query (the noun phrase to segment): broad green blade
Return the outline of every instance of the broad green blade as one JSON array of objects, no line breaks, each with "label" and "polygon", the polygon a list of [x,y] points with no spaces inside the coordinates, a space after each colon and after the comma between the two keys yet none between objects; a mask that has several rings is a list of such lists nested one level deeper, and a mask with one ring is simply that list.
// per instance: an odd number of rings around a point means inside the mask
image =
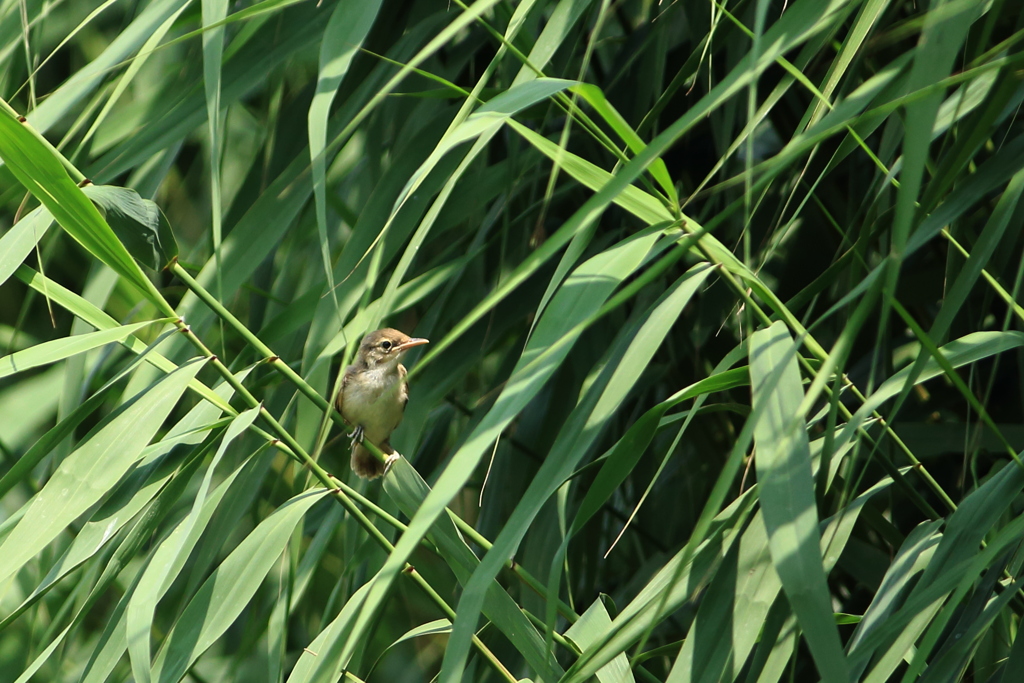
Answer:
[{"label": "broad green blade", "polygon": [[[117,329],[118,325],[114,319],[80,296],[25,266],[21,266],[16,273],[17,277],[34,289],[43,292],[55,302],[99,330]],[[198,379],[193,379],[189,386],[193,392],[227,412],[236,414],[233,408]],[[172,372],[177,366],[158,352],[144,354],[146,361],[165,373]],[[147,345],[137,338],[130,336],[123,342],[132,353],[141,354],[147,349]]]},{"label": "broad green blade", "polygon": [[166,323],[171,321],[165,320],[148,321],[46,342],[0,358],[0,378],[26,371],[32,368],[56,362],[103,346],[111,343],[122,342],[137,331],[156,323]]},{"label": "broad green blade", "polygon": [[295,527],[314,504],[322,500],[328,490],[314,489],[296,496],[280,507],[250,533],[210,576],[190,602],[167,635],[151,669],[152,680],[166,683],[179,681],[198,657],[212,645],[235,620],[248,603],[283,550]]},{"label": "broad green blade", "polygon": [[[755,514],[732,556],[728,557],[713,579],[702,601],[696,618],[667,679],[667,683],[695,682],[704,683],[720,680],[737,680],[761,633],[769,633],[770,608],[778,602],[783,587],[772,561],[763,510]],[[826,570],[831,571],[844,550],[865,505],[878,493],[887,489],[891,481],[883,481],[852,501],[844,510],[821,524],[822,540],[821,550]],[[747,628],[751,624],[762,624],[761,629]],[[733,624],[743,624],[744,628],[734,629]],[[762,647],[766,646],[762,635]]]},{"label": "broad green blade", "polygon": [[334,292],[333,270],[327,224],[326,185],[328,115],[338,89],[348,70],[356,53],[362,45],[373,24],[380,7],[380,0],[371,0],[367,2],[348,3],[342,2],[337,4],[325,28],[320,48],[319,70],[316,93],[309,108],[307,122],[310,155],[312,160],[312,179],[316,210],[317,225],[324,270],[329,292]]},{"label": "broad green blade", "polygon": [[[127,607],[133,599],[139,584],[147,572],[140,571],[136,575],[133,583],[118,603],[91,656],[82,678],[82,682],[97,683],[106,680],[115,666],[127,650]],[[266,466],[267,457],[262,456],[249,458],[227,476],[209,495],[206,499],[196,526],[202,528],[208,527],[213,516],[222,505],[227,507],[238,499],[238,489],[253,486],[254,480],[253,473],[259,474]],[[174,547],[180,536],[176,531],[182,527],[179,522],[161,544],[161,548]],[[168,550],[156,553],[166,558]],[[148,529],[147,537],[152,535],[153,529]],[[183,563],[184,559],[179,553],[178,561]],[[160,596],[167,594],[165,586]]]},{"label": "broad green blade", "polygon": [[[121,527],[130,522],[160,491],[174,472],[163,465],[176,446],[200,444],[222,413],[216,405],[202,400],[170,429],[161,441],[154,443],[143,450],[138,467],[99,508],[77,534],[68,548],[43,579],[15,611],[5,617],[0,629],[81,564],[96,555]],[[4,491],[15,485],[85,418],[97,408],[112,390],[122,387],[122,380],[144,359],[140,357],[82,405],[38,441],[0,481],[0,491]],[[230,398],[234,390],[228,383],[221,383],[216,392],[225,399]],[[247,370],[239,374],[240,381],[247,374]]]},{"label": "broad green blade", "polygon": [[139,47],[168,17],[188,4],[187,0],[157,0],[146,6],[103,52],[94,60],[78,71],[29,114],[29,121],[33,127],[44,133],[66,116],[69,111],[100,84],[112,67],[121,63]]},{"label": "broad green blade", "polygon": [[196,359],[162,378],[151,387],[122,406],[93,430],[72,454],[63,461],[43,488],[29,503],[25,516],[0,547],[0,584],[4,583],[86,510],[102,499],[135,462],[173,408],[191,381],[203,366],[206,359]]},{"label": "broad green blade", "polygon": [[25,260],[43,237],[54,219],[44,207],[37,207],[8,230],[0,239],[0,285],[4,284]]},{"label": "broad green blade", "polygon": [[157,550],[138,585],[126,612],[126,623],[128,647],[133,674],[138,681],[148,683],[150,679],[150,636],[157,602],[169,586],[169,580],[174,578],[183,565],[203,529],[197,522],[202,512],[216,467],[224,455],[229,445],[255,421],[261,408],[257,407],[245,411],[232,420],[225,433],[194,498],[192,508],[187,517]]},{"label": "broad green blade", "polygon": [[339,614],[305,647],[288,678],[286,683],[324,683],[337,680],[346,662],[339,661],[346,638],[350,632],[355,618],[369,591],[371,584],[367,582],[352,594]]},{"label": "broad green blade", "polygon": [[[565,637],[578,646],[581,651],[593,644],[596,639],[596,635],[608,629],[611,624],[611,620],[601,596],[595,601],[565,633]],[[621,683],[635,681],[627,656],[623,653],[597,671],[596,675],[600,683]]]},{"label": "broad green blade", "polygon": [[89,184],[81,189],[101,211],[113,231],[135,259],[153,270],[158,271],[169,265],[178,255],[178,247],[167,220],[160,208],[153,202],[143,198],[134,190],[122,187]]},{"label": "broad green blade", "polygon": [[53,152],[16,117],[6,102],[0,102],[0,157],[24,186],[43,204],[58,223],[81,245],[131,283],[162,312],[169,315],[173,312],[143,273],[93,204],[71,178]]},{"label": "broad green blade", "polygon": [[[586,391],[560,430],[547,458],[468,584],[460,600],[452,635],[445,653],[442,675],[450,680],[460,680],[478,612],[482,607],[484,593],[501,568],[507,556],[513,555],[539,511],[559,486],[568,479],[601,433],[608,420],[621,406],[684,308],[712,272],[705,264],[698,264],[684,274],[646,311],[619,333],[604,362],[598,364],[588,382]],[[560,308],[560,296],[556,295],[545,315],[561,316],[555,327],[570,316]],[[542,319],[531,340],[542,344],[551,331]],[[571,276],[561,294],[571,301],[574,282]]]},{"label": "broad green blade", "polygon": [[831,599],[823,566],[809,444],[803,416],[799,410],[804,398],[796,356],[798,350],[783,323],[775,323],[770,328],[756,332],[750,340],[750,369],[754,413],[750,419],[758,419],[754,430],[759,493],[773,563],[823,679],[838,682],[851,680],[849,670],[832,614]]}]

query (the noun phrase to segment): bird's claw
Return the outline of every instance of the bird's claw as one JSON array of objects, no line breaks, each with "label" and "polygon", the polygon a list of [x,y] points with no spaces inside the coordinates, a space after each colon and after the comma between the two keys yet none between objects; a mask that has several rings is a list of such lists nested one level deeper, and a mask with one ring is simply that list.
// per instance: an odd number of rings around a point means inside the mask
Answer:
[{"label": "bird's claw", "polygon": [[360,425],[355,427],[353,431],[347,435],[351,440],[352,445],[363,442],[364,436],[364,428]]},{"label": "bird's claw", "polygon": [[401,457],[400,453],[394,452],[386,457],[384,470],[382,476],[386,476],[391,468]]}]

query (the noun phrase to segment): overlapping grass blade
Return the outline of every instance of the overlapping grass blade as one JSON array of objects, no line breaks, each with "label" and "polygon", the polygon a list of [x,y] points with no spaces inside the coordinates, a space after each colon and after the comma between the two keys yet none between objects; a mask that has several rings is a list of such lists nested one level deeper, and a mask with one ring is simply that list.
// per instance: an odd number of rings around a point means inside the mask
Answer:
[{"label": "overlapping grass blade", "polygon": [[766,330],[758,331],[752,336],[750,346],[750,367],[754,409],[763,411],[754,429],[759,492],[772,560],[790,604],[804,633],[820,674],[827,681],[851,681],[849,671],[832,615],[825,573],[823,569],[809,443],[800,409],[803,399],[796,354],[798,349],[782,323],[775,323]]},{"label": "overlapping grass blade", "polygon": [[692,553],[685,549],[678,553],[662,566],[636,597],[612,621],[598,636],[563,679],[567,683],[580,683],[588,679],[653,628],[668,614],[675,610],[706,586],[706,578],[716,571],[734,543],[739,540],[741,529],[749,518],[756,499],[751,488],[714,517],[703,541]]},{"label": "overlapping grass blade", "polygon": [[[346,646],[346,653],[351,652],[375,612],[379,607],[398,572],[402,569],[410,554],[443,511],[447,503],[462,486],[493,440],[511,420],[540,389],[565,358],[589,318],[595,314],[621,281],[643,264],[657,243],[661,230],[649,229],[582,264],[564,286],[561,297],[556,297],[550,305],[529,346],[520,359],[513,377],[488,416],[474,431],[420,507],[382,569],[375,578]],[[496,572],[497,567],[487,569]]]},{"label": "overlapping grass blade", "polygon": [[39,366],[46,365],[113,343],[122,342],[137,331],[154,324],[171,322],[166,319],[163,320],[147,321],[51,341],[28,348],[0,358],[0,378],[22,372]]},{"label": "overlapping grass blade", "polygon": [[180,680],[198,657],[226,630],[245,607],[288,542],[294,528],[313,505],[323,499],[326,489],[313,489],[291,499],[253,530],[210,576],[190,602],[169,633],[152,666],[151,679],[162,683]]},{"label": "overlapping grass blade", "polygon": [[57,222],[80,244],[131,283],[164,314],[173,313],[85,194],[71,179],[61,163],[39,138],[32,134],[24,123],[18,120],[6,102],[0,101],[0,156],[18,179],[47,209]]},{"label": "overlapping grass blade", "polygon": [[0,286],[18,269],[43,237],[53,221],[52,217],[44,207],[37,207],[11,227],[0,239]]},{"label": "overlapping grass blade", "polygon": [[[570,640],[582,651],[592,644],[598,634],[606,630],[611,624],[611,619],[600,596],[581,616],[579,620],[570,626],[565,633],[565,637]],[[630,682],[635,680],[625,653],[621,654],[596,672],[596,676],[601,683],[609,683]]]},{"label": "overlapping grass blade", "polygon": [[[90,652],[81,677],[82,683],[99,683],[108,679],[112,671],[127,650],[127,609],[145,572],[138,572],[118,602],[94,647]],[[265,454],[250,458],[228,475],[207,497],[196,527],[207,528],[217,511],[245,497],[245,489],[258,482],[266,469],[268,459]],[[140,520],[140,530],[144,532],[147,538],[152,535],[153,529],[149,520]],[[163,504],[165,495],[168,499],[176,499],[176,494],[165,489],[157,500]],[[167,586],[161,588],[160,597],[164,596]],[[196,460],[196,467],[202,463]],[[174,529],[181,528],[179,523]]]},{"label": "overlapping grass blade", "polygon": [[194,360],[163,378],[102,422],[61,465],[39,493],[34,496],[23,519],[0,546],[0,582],[6,581],[58,535],[64,528],[105,495],[132,466],[203,364],[203,360]]},{"label": "overlapping grass blade", "polygon": [[327,227],[326,188],[326,146],[328,114],[338,88],[349,68],[356,52],[361,46],[375,19],[380,7],[380,1],[374,1],[362,3],[339,3],[333,11],[325,29],[320,50],[320,62],[317,90],[309,109],[308,118],[309,149],[312,161],[312,176],[318,232],[328,291],[335,292]]},{"label": "overlapping grass blade", "polygon": [[[68,548],[24,601],[0,623],[0,630],[71,572],[99,552],[120,528],[127,523],[162,490],[163,485],[175,472],[164,465],[164,461],[176,446],[199,443],[214,428],[221,411],[216,405],[203,401],[194,407],[168,431],[162,440],[143,449],[137,468],[96,511],[90,520],[83,524]],[[85,418],[100,405],[110,390],[120,387],[123,378],[143,360],[139,357],[78,409],[58,424],[36,443],[0,481],[0,490],[6,490],[15,485]],[[224,399],[230,398],[234,388],[224,382],[216,391]],[[244,378],[248,371],[243,371],[238,378]]]},{"label": "overlapping grass blade", "polygon": [[[542,506],[560,485],[567,480],[599,435],[609,416],[619,408],[639,377],[642,369],[649,363],[682,310],[712,271],[706,264],[699,264],[674,283],[640,318],[622,330],[604,362],[598,365],[588,383],[588,388],[556,437],[551,452],[500,534],[467,585],[461,599],[442,670],[442,677],[447,676],[447,680],[460,680],[477,615],[482,606],[484,592],[509,555],[513,554]],[[572,276],[552,302],[531,340],[548,344],[549,335],[576,313],[575,308],[586,306],[587,302],[573,293],[574,283]],[[562,298],[569,300],[573,308],[564,309]],[[554,324],[545,324],[548,315],[556,316]],[[529,357],[529,347],[522,357]],[[578,270],[573,276],[583,276]]]},{"label": "overlapping grass blade", "polygon": [[[557,661],[546,649],[543,637],[505,590],[496,582],[491,582],[486,588],[482,610],[488,620],[509,639],[533,670],[562,674],[562,670]],[[427,537],[437,548],[461,584],[465,586],[479,566],[480,562],[460,534],[451,519],[441,516],[434,525]],[[404,513],[410,516],[414,515],[430,491],[426,483],[406,463],[397,463],[393,469],[394,475],[385,482],[385,490]]]},{"label": "overlapping grass blade", "polygon": [[192,508],[187,517],[175,528],[175,532],[165,540],[155,552],[135,591],[126,611],[127,640],[133,674],[137,680],[148,683],[150,660],[150,635],[157,600],[167,590],[169,583],[180,570],[195,543],[203,527],[198,524],[210,488],[213,475],[228,446],[254,422],[260,409],[254,408],[241,413],[231,421],[211,462],[193,501]]},{"label": "overlapping grass blade", "polygon": [[[118,323],[110,316],[86,300],[26,266],[20,266],[16,273],[17,277],[31,287],[44,293],[56,303],[99,330],[110,330],[119,327]],[[198,379],[193,379],[189,384],[189,388],[203,398],[230,413],[235,413],[234,409]],[[159,352],[145,353],[146,361],[165,373],[171,372],[178,367]],[[125,346],[134,353],[141,354],[148,348],[142,340],[132,336],[125,338]]]},{"label": "overlapping grass blade", "polygon": [[[94,4],[0,1],[0,96],[12,105],[0,127],[0,176],[0,366],[0,545],[43,527],[33,556],[17,560],[0,629],[0,679],[154,679],[150,639],[173,638],[156,657],[156,679],[251,680],[421,679],[738,681],[765,683],[820,675],[842,681],[843,650],[856,680],[1010,680],[1020,655],[1018,473],[1022,296],[1020,220],[1023,32],[1015,2],[832,0],[737,3],[456,2],[449,6],[257,1],[231,11],[222,0]],[[351,479],[328,398],[361,335],[380,323],[433,340],[422,358],[409,354],[411,400],[391,442],[404,456],[380,485]],[[154,390],[181,381],[165,417],[109,471],[82,471],[92,504],[53,535],[31,506],[96,437]],[[336,499],[276,526],[265,558],[255,542],[316,478]],[[86,247],[46,229],[52,208]],[[787,362],[744,365],[766,348],[782,348]],[[190,356],[217,356],[189,381]],[[319,461],[302,468],[286,457],[305,448]],[[174,261],[167,217],[182,249]],[[256,405],[273,436],[254,423]]]}]

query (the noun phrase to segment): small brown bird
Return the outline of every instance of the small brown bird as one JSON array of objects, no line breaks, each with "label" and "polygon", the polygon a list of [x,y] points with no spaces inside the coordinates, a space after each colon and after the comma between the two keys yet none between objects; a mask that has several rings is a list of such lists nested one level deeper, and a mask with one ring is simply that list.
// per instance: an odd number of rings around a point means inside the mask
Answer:
[{"label": "small brown bird", "polygon": [[362,340],[354,363],[346,368],[336,402],[337,409],[346,420],[356,428],[352,431],[351,467],[358,476],[369,479],[377,478],[386,471],[386,465],[378,461],[362,444],[364,437],[379,446],[383,452],[389,455],[388,465],[399,457],[390,446],[389,437],[402,419],[408,399],[408,386],[405,380],[407,370],[399,361],[408,349],[429,343],[427,339],[413,338],[395,329],[385,328],[371,333]]}]

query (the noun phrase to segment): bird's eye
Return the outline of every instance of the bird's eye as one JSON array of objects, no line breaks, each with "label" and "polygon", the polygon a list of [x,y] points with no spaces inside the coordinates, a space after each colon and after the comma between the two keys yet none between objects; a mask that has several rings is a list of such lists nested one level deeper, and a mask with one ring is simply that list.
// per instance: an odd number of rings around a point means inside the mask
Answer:
[{"label": "bird's eye", "polygon": [[380,345],[383,350],[387,352],[391,350],[393,345],[390,341],[386,340],[384,340]]}]

